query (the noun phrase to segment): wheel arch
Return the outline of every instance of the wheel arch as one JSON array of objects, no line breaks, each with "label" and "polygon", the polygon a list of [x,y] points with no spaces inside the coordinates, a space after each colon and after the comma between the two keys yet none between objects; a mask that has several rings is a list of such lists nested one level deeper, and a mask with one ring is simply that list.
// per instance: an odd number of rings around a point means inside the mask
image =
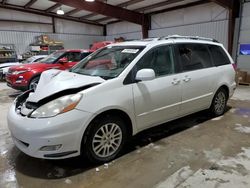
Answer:
[{"label": "wheel arch", "polygon": [[[224,89],[226,91],[227,97],[228,99],[229,95],[229,87],[225,84],[222,85],[217,89],[215,93],[219,90],[222,89]],[[215,94],[214,93],[214,95],[215,95]]]},{"label": "wheel arch", "polygon": [[41,73],[36,73],[38,74],[34,74],[29,80],[29,85],[33,79],[37,77],[40,77],[41,75]]},{"label": "wheel arch", "polygon": [[85,130],[82,136],[81,143],[81,151],[83,147],[83,145],[86,141],[86,137],[89,133],[91,127],[90,127],[92,123],[98,119],[99,119],[105,116],[118,116],[124,120],[127,128],[128,133],[128,137],[130,137],[132,136],[134,132],[133,123],[130,117],[125,111],[118,109],[110,109],[102,112],[93,117],[91,121],[88,124],[88,125]]}]

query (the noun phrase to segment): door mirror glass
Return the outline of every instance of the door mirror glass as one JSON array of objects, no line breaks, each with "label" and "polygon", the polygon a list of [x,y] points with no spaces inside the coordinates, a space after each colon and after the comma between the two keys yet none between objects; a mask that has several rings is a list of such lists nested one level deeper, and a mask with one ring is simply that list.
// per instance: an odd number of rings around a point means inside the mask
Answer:
[{"label": "door mirror glass", "polygon": [[67,63],[68,62],[68,58],[64,57],[62,58],[60,58],[58,62],[58,63],[63,64]]},{"label": "door mirror glass", "polygon": [[142,69],[138,71],[136,75],[136,81],[149,81],[155,79],[155,73],[153,69]]}]

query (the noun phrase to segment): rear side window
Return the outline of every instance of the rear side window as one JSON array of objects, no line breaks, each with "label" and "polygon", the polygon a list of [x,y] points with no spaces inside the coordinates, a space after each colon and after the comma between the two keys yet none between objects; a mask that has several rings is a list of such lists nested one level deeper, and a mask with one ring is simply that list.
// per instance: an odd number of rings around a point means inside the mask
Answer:
[{"label": "rear side window", "polygon": [[195,70],[212,67],[212,60],[209,53],[207,46],[203,44],[193,43],[194,44],[188,43],[184,43],[186,44],[177,44],[177,52],[179,56],[180,65],[181,65],[183,71],[190,71]]},{"label": "rear side window", "polygon": [[226,65],[231,63],[227,55],[223,49],[219,46],[213,45],[208,45],[208,47],[211,53],[213,60],[215,66],[219,66]]}]

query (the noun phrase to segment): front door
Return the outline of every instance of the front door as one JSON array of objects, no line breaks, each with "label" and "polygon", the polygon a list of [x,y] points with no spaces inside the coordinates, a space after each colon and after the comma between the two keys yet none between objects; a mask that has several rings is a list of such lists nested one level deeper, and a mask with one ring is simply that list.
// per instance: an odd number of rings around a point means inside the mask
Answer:
[{"label": "front door", "polygon": [[175,70],[174,59],[172,52],[172,47],[168,45],[162,45],[164,46],[159,46],[152,49],[148,52],[143,57],[136,65],[133,70],[135,72],[142,69],[147,68],[153,69],[155,71],[156,77],[154,80],[148,81],[144,81],[133,84],[133,90],[135,113],[137,122],[138,130],[142,130],[147,128],[164,122],[173,119],[179,115],[180,106],[181,100],[181,94],[180,79],[178,74],[175,74]]}]

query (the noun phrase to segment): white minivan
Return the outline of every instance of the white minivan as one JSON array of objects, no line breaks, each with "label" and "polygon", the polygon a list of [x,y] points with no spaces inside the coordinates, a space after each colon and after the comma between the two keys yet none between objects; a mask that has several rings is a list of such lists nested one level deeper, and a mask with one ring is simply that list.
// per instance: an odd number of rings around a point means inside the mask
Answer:
[{"label": "white minivan", "polygon": [[127,140],[142,130],[182,117],[195,112],[207,109],[216,116],[222,115],[225,111],[228,99],[232,96],[236,86],[233,60],[221,44],[212,39],[183,36],[170,36],[163,38],[142,40],[113,44],[107,47],[103,48],[88,56],[69,71],[51,70],[44,72],[41,76],[39,83],[35,92],[30,90],[17,97],[8,114],[8,125],[15,145],[23,152],[33,157],[49,159],[62,159],[76,156],[83,154],[95,162],[106,162],[115,158],[120,152]]}]

